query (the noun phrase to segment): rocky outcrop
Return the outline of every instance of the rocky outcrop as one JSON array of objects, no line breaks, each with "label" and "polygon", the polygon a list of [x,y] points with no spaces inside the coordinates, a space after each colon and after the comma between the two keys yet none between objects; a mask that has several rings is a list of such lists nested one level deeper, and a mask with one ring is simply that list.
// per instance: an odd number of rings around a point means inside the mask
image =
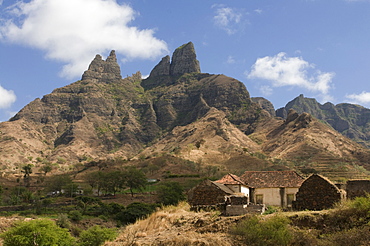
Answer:
[{"label": "rocky outcrop", "polygon": [[196,55],[193,43],[191,42],[190,42],[176,49],[173,54],[170,69],[170,73],[172,76],[181,75],[187,73],[200,73],[200,67],[199,62],[196,58]]},{"label": "rocky outcrop", "polygon": [[114,50],[112,50],[109,55],[105,61],[103,60],[101,55],[96,55],[96,56],[89,66],[88,70],[84,72],[82,76],[82,80],[96,80],[100,82],[110,83],[120,79],[122,79],[119,63],[118,65],[116,55]]},{"label": "rocky outcrop", "polygon": [[161,61],[157,64],[151,72],[149,77],[142,81],[141,85],[147,90],[149,90],[155,87],[164,86],[170,86],[178,82],[178,77],[187,73],[200,73],[200,69],[199,62],[196,58],[196,55],[193,43],[189,42],[190,43],[185,44],[178,48],[173,52],[172,59],[168,56],[163,57]]},{"label": "rocky outcrop", "polygon": [[170,75],[170,56],[164,56],[161,61],[154,67],[150,74],[150,77],[168,76]]},{"label": "rocky outcrop", "polygon": [[274,106],[273,105],[270,101],[262,97],[251,97],[251,100],[256,103],[257,103],[273,117],[276,115]]}]

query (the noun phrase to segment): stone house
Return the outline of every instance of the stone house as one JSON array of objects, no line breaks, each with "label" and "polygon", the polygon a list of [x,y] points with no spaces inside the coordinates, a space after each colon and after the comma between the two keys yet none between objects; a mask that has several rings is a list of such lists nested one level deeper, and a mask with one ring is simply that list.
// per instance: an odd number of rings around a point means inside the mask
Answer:
[{"label": "stone house", "polygon": [[320,175],[316,174],[312,174],[303,182],[296,195],[296,199],[293,203],[293,209],[298,210],[320,210],[332,208],[334,204],[339,202],[346,197],[345,191],[340,189],[328,179]]},{"label": "stone house", "polygon": [[199,184],[188,191],[188,202],[194,210],[195,209],[209,207],[215,207],[225,205],[226,197],[235,194],[232,190],[223,184],[208,180],[204,180]]},{"label": "stone house", "polygon": [[296,198],[296,194],[299,188],[305,179],[294,171],[246,171],[240,178],[243,182],[249,186],[250,192],[250,202],[257,204],[263,204],[273,206],[279,206],[284,208],[291,207],[293,202]]},{"label": "stone house", "polygon": [[188,192],[188,201],[191,206],[192,210],[207,209],[218,209],[226,215],[239,215],[249,213],[263,213],[264,209],[264,206],[254,206],[249,203],[249,187],[237,176],[232,174],[228,174],[216,181],[205,180]]}]

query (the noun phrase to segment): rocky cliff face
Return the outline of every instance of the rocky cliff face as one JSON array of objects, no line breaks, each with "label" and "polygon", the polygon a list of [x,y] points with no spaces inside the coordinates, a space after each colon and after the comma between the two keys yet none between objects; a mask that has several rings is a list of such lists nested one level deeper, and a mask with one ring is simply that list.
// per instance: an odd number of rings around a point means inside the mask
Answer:
[{"label": "rocky cliff face", "polygon": [[291,101],[283,108],[277,110],[276,115],[280,117],[287,118],[287,111],[293,109],[300,113],[306,112],[325,122],[344,135],[357,142],[362,144],[367,147],[370,147],[370,110],[361,106],[352,104],[344,103],[336,105],[328,102],[323,105],[319,103],[313,98],[307,98],[302,95]]}]

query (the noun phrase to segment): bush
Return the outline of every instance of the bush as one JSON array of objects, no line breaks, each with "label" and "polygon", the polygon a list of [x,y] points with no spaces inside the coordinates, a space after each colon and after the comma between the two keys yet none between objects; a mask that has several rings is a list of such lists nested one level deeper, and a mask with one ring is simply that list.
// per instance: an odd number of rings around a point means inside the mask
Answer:
[{"label": "bush", "polygon": [[121,212],[117,214],[116,219],[117,220],[123,224],[128,224],[136,222],[137,219],[140,219],[145,217],[150,214],[155,210],[156,206],[154,205],[144,203],[134,202],[136,203],[129,204],[124,211]]},{"label": "bush", "polygon": [[3,244],[5,246],[32,246],[36,245],[43,246],[48,245],[65,246],[69,246],[74,245],[74,238],[69,234],[67,229],[61,228],[56,225],[53,221],[45,219],[41,219],[37,220],[29,221],[25,222],[21,222],[1,235],[4,241]]},{"label": "bush", "polygon": [[92,227],[91,227],[87,230],[83,231],[80,233],[80,237],[78,245],[81,246],[99,246],[103,244],[104,242],[113,240],[116,238],[117,234],[115,230],[113,229],[105,228],[101,228],[101,227],[97,225]]},{"label": "bush", "polygon": [[158,202],[164,205],[177,205],[179,201],[185,200],[185,196],[183,192],[183,188],[181,186],[178,182],[165,182],[161,184],[160,184],[157,189],[158,198]]},{"label": "bush", "polygon": [[290,222],[288,218],[279,215],[275,215],[268,218],[266,217],[252,216],[242,221],[231,230],[232,234],[239,236],[246,245],[261,246],[268,246],[289,245],[292,239],[292,234],[288,227],[289,222]]},{"label": "bush", "polygon": [[67,215],[65,214],[59,214],[57,219],[56,223],[59,227],[64,228],[70,229],[71,225],[71,224]]},{"label": "bush", "polygon": [[77,210],[72,210],[74,211],[70,211],[68,216],[72,221],[77,222],[81,221],[81,220],[83,216],[81,212]]}]

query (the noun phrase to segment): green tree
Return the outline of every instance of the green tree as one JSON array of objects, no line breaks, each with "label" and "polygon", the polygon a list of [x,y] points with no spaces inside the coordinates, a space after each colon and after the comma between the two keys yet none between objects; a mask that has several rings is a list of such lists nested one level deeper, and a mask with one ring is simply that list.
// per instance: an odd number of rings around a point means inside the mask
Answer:
[{"label": "green tree", "polygon": [[80,246],[98,246],[102,245],[107,241],[111,241],[115,239],[117,235],[116,231],[114,229],[104,228],[101,227],[97,225],[86,230],[81,232],[78,244]]},{"label": "green tree", "polygon": [[134,196],[133,189],[142,190],[146,187],[147,183],[147,179],[144,173],[140,170],[134,167],[130,167],[123,173],[125,186],[129,187],[132,198]]},{"label": "green tree", "polygon": [[45,177],[47,173],[52,171],[52,165],[49,163],[48,163],[44,165],[40,168],[40,171],[44,172]]},{"label": "green tree", "polygon": [[183,191],[183,187],[177,182],[165,182],[160,184],[157,188],[158,201],[157,202],[162,204],[165,205],[177,205],[179,201],[185,200],[185,196]]},{"label": "green tree", "polygon": [[47,189],[52,192],[60,192],[61,194],[62,189],[63,189],[72,183],[72,179],[67,175],[60,175],[58,176],[54,176],[49,178],[47,184]]},{"label": "green tree", "polygon": [[102,189],[106,191],[105,192],[106,194],[111,193],[114,195],[120,190],[124,187],[125,183],[125,178],[124,174],[120,171],[113,171],[105,173],[104,173],[102,179],[103,177],[104,182],[101,183]]},{"label": "green tree", "polygon": [[120,221],[123,224],[135,223],[136,220],[139,219],[146,217],[147,215],[152,213],[156,209],[156,205],[149,204],[143,203],[136,202],[129,204],[126,208],[126,209],[120,212],[116,215],[116,220]]},{"label": "green tree", "polygon": [[3,246],[35,246],[33,245],[44,246],[52,245],[59,246],[69,246],[74,245],[75,240],[69,233],[67,229],[61,228],[56,225],[53,221],[45,219],[32,220],[34,221],[21,222],[7,231],[0,235],[3,240]]},{"label": "green tree", "polygon": [[32,164],[28,164],[24,166],[23,165],[21,172],[24,173],[23,179],[24,177],[24,183],[26,187],[27,185],[27,188],[30,184],[30,174],[32,173],[32,169],[33,165]]}]

